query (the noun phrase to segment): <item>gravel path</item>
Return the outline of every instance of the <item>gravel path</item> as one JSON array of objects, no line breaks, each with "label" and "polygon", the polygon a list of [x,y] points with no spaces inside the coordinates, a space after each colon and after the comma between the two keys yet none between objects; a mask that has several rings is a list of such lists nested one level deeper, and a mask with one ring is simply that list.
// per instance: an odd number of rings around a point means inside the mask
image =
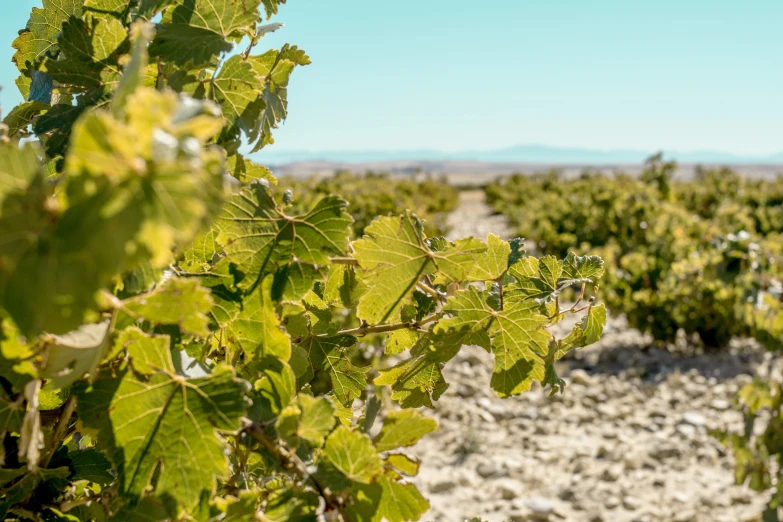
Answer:
[{"label": "gravel path", "polygon": [[[707,432],[714,428],[741,429],[742,417],[730,407],[737,389],[770,367],[770,355],[752,343],[739,340],[721,354],[677,354],[650,346],[650,340],[626,325],[622,318],[611,318],[601,341],[562,363],[560,373],[569,383],[563,394],[551,399],[538,387],[520,397],[502,400],[492,394],[489,385],[493,358],[479,347],[466,348],[443,370],[451,386],[430,414],[440,421],[440,431],[424,438],[413,450],[423,463],[416,483],[430,500],[432,508],[422,520],[457,521],[476,516],[486,521],[678,521],[733,522],[759,520],[766,498],[733,483],[733,460]],[[452,216],[453,237],[485,237],[489,230],[507,238],[510,230],[502,217],[493,216],[480,191],[462,192],[459,207]]]}]

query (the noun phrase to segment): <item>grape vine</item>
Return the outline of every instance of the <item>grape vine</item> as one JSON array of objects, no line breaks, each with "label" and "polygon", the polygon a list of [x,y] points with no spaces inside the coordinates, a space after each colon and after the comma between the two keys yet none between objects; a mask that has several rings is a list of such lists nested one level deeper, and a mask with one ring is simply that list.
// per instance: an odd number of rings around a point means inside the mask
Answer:
[{"label": "grape vine", "polygon": [[[291,520],[418,521],[429,503],[406,477],[415,476],[420,464],[403,451],[438,426],[415,408],[432,407],[448,386],[441,369],[466,344],[480,345],[494,354],[493,390],[502,398],[523,393],[537,381],[554,392],[564,389],[554,365],[566,352],[598,341],[605,322],[605,307],[595,302],[596,283],[604,273],[602,260],[596,256],[529,257],[521,249],[521,241],[427,238],[422,221],[412,212],[374,218],[355,241],[347,201],[330,194],[299,209],[286,193],[279,197],[273,174],[238,151],[256,151],[273,142],[272,131],[287,114],[287,84],[294,68],[310,63],[306,54],[294,46],[253,54],[263,35],[280,27],[260,21],[277,13],[279,0],[44,0],[14,43],[19,89],[27,100],[5,116],[6,136],[0,147],[0,514],[5,520],[202,520]],[[557,339],[548,328],[572,312],[582,317],[567,336]],[[362,349],[379,341],[384,353],[368,362]],[[565,301],[574,288],[577,302]]]}]

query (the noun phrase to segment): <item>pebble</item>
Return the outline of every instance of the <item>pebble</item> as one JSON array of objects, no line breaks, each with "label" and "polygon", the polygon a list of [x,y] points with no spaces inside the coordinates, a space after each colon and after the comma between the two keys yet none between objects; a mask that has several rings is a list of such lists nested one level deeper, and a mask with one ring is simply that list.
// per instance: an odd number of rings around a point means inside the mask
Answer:
[{"label": "pebble", "polygon": [[450,479],[443,479],[430,484],[429,490],[431,493],[438,494],[448,492],[454,489],[457,485],[455,481]]},{"label": "pebble", "polygon": [[495,463],[490,461],[491,462],[482,462],[477,466],[476,471],[481,478],[487,478],[500,475],[501,470]]},{"label": "pebble", "polygon": [[690,411],[683,414],[682,421],[687,424],[696,427],[701,427],[705,425],[707,421],[705,416],[697,412]]},{"label": "pebble", "polygon": [[524,491],[524,486],[520,481],[512,479],[504,479],[499,481],[498,480],[497,489],[500,497],[506,500],[513,500],[520,497]]},{"label": "pebble", "polygon": [[538,516],[548,516],[554,512],[555,508],[554,503],[547,499],[539,497],[533,497],[528,499],[526,503],[526,507],[530,510],[533,515]]},{"label": "pebble", "polygon": [[634,511],[640,508],[641,504],[640,500],[632,496],[627,495],[622,499],[623,507],[630,511]]}]

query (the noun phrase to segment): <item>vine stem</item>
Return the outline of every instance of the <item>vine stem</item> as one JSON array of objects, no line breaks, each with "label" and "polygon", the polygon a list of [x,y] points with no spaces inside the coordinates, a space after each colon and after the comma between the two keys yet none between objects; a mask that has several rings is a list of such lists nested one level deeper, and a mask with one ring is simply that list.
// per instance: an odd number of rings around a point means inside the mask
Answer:
[{"label": "vine stem", "polygon": [[76,397],[72,393],[67,399],[59,418],[53,434],[51,446],[50,450],[44,458],[39,463],[40,468],[46,468],[54,454],[58,448],[66,433],[72,416],[75,410],[76,404]]},{"label": "vine stem", "polygon": [[286,469],[290,469],[304,482],[310,481],[329,506],[339,510],[341,504],[335,501],[330,493],[308,472],[305,463],[295,454],[289,454],[282,450],[264,431],[259,425],[250,421],[245,418],[246,426],[242,429],[269,452]]},{"label": "vine stem", "polygon": [[[419,321],[403,322],[391,324],[371,326],[364,324],[356,328],[338,331],[336,335],[349,335],[362,336],[372,334],[390,332],[403,329],[408,329],[417,330],[422,326],[437,320],[439,315],[436,313],[426,317]],[[329,337],[336,334],[319,334],[314,337]]]}]

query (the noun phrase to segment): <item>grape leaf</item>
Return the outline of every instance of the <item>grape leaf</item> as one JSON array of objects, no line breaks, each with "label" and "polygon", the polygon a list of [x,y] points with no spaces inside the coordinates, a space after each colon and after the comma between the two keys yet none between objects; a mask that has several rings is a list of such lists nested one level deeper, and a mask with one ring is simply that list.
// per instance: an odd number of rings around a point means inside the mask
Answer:
[{"label": "grape leaf", "polygon": [[134,371],[148,376],[162,371],[171,373],[175,372],[170,349],[170,337],[163,335],[149,335],[134,326],[121,331],[115,342],[112,352],[116,355],[125,350],[130,360]]},{"label": "grape leaf", "polygon": [[551,272],[547,272],[549,279],[542,273],[542,268],[539,260],[534,257],[523,257],[509,268],[509,273],[518,283],[510,285],[504,292],[507,300],[511,301],[515,300],[538,299],[547,297],[557,290],[557,281],[551,282]]},{"label": "grape leaf", "polygon": [[405,408],[414,408],[424,406],[433,408],[433,401],[437,401],[448,387],[441,370],[442,363],[427,350],[388,369],[379,371],[379,376],[374,380],[373,384],[391,386],[393,391],[391,398]]},{"label": "grape leaf", "polygon": [[17,50],[12,59],[21,72],[29,74],[40,62],[46,55],[54,57],[59,50],[57,39],[62,24],[71,16],[81,16],[82,0],[43,0],[42,8],[33,7],[26,29],[22,31],[12,44],[12,47]]},{"label": "grape leaf", "polygon": [[358,368],[350,362],[347,349],[358,342],[355,337],[348,335],[341,335],[330,337],[321,337],[311,336],[305,339],[301,345],[304,349],[313,367],[327,373],[330,377],[335,395],[339,402],[346,406],[363,393],[367,385],[366,374],[369,368]]},{"label": "grape leaf", "polygon": [[264,102],[260,98],[264,86],[263,79],[256,74],[252,66],[239,55],[235,55],[228,59],[210,83],[210,98],[216,101],[220,105],[224,117],[228,122],[228,128],[223,132],[231,132],[239,129],[249,131],[260,117]]},{"label": "grape leaf", "polygon": [[273,282],[272,276],[267,276],[258,288],[244,298],[243,307],[237,318],[230,323],[226,328],[228,335],[227,343],[244,351],[248,358],[255,359],[261,359],[268,356],[273,356],[287,361],[291,353],[290,339],[288,333],[280,328],[280,321],[274,309],[274,303],[271,297],[271,290]]},{"label": "grape leaf", "polygon": [[239,30],[252,27],[258,21],[258,7],[261,0],[214,0],[197,4],[191,0],[176,0],[175,6],[167,11],[158,27],[158,32],[150,47],[150,55],[154,57],[159,56],[180,66],[189,65],[196,67],[207,65],[219,54],[231,50],[232,44],[227,40]]},{"label": "grape leaf", "polygon": [[557,360],[574,348],[580,348],[597,342],[601,335],[606,322],[606,309],[604,304],[595,306],[591,306],[581,321],[574,326],[572,332],[559,342],[559,352],[556,357]]},{"label": "grape leaf", "polygon": [[254,383],[253,405],[248,412],[248,418],[256,422],[265,423],[277,416],[286,406],[290,404],[296,394],[296,377],[289,364],[273,356],[262,358],[254,367],[262,377]]},{"label": "grape leaf", "polygon": [[492,234],[488,234],[487,243],[487,251],[476,256],[475,264],[468,275],[468,280],[475,281],[485,281],[498,279],[508,268],[508,263],[511,252],[511,246],[496,235]]},{"label": "grape leaf", "polygon": [[238,153],[228,157],[227,162],[227,169],[230,174],[242,182],[249,182],[258,179],[264,179],[274,185],[277,185],[277,180],[269,169],[261,165],[257,164]]},{"label": "grape leaf", "polygon": [[362,278],[368,288],[358,301],[357,316],[371,324],[398,319],[401,307],[409,301],[416,283],[425,275],[439,272],[453,280],[464,280],[474,262],[475,256],[487,248],[476,240],[464,240],[437,252],[431,250],[424,240],[423,234],[412,216],[408,214],[400,217],[378,217],[365,230],[365,237],[353,243],[356,258],[363,271]]},{"label": "grape leaf", "polygon": [[341,472],[350,480],[363,484],[368,484],[382,472],[382,463],[377,451],[369,437],[365,434],[354,431],[344,426],[340,426],[327,438],[324,450],[325,457]]},{"label": "grape leaf", "polygon": [[431,508],[429,503],[413,484],[402,484],[383,474],[378,481],[382,488],[382,493],[377,513],[377,520],[385,520],[389,522],[403,522],[419,520],[423,514]]},{"label": "grape leaf", "polygon": [[388,455],[385,460],[386,463],[394,467],[398,471],[409,476],[416,476],[418,473],[420,465],[419,461],[411,458],[406,455],[393,453]]},{"label": "grape leaf", "polygon": [[103,453],[94,449],[70,451],[68,457],[73,474],[70,480],[87,480],[104,487],[114,481],[114,477],[111,473],[111,464]]},{"label": "grape leaf", "polygon": [[594,281],[601,278],[604,273],[604,262],[599,256],[577,256],[571,251],[564,260],[563,273],[563,277],[570,280],[587,280]]},{"label": "grape leaf", "polygon": [[297,65],[302,66],[310,64],[310,59],[304,52],[295,46],[291,47],[286,44],[280,51],[271,50],[262,55],[248,57],[248,61],[253,67],[259,77],[264,79],[265,83],[262,96],[263,100],[263,105],[260,119],[250,133],[248,138],[251,142],[255,141],[252,151],[254,153],[260,150],[265,146],[274,143],[271,130],[278,127],[278,123],[286,119],[288,107],[287,88],[291,73]]},{"label": "grape leaf", "polygon": [[187,509],[194,508],[204,493],[214,493],[217,479],[224,477],[228,470],[228,462],[223,450],[223,442],[216,436],[215,429],[232,431],[238,428],[240,416],[244,416],[243,385],[236,381],[230,368],[220,366],[210,375],[197,379],[187,379],[168,373],[157,373],[146,379],[141,379],[128,369],[117,372],[117,377],[103,376],[90,387],[80,386],[73,389],[79,400],[80,418],[87,429],[96,430],[102,446],[109,448],[109,456],[114,464],[121,492],[131,500],[131,505],[137,504],[151,487],[159,494],[169,496]]},{"label": "grape leaf", "polygon": [[509,303],[504,309],[499,311],[491,307],[478,289],[472,287],[467,290],[460,291],[448,301],[444,309],[455,317],[441,321],[438,325],[438,330],[469,328],[473,332],[484,330],[492,337],[491,349],[495,356],[495,366],[491,381],[492,388],[502,397],[518,394],[530,388],[533,378],[540,380],[544,378],[544,360],[550,335],[543,327],[549,321],[539,313],[537,304],[533,301],[520,301]]},{"label": "grape leaf", "polygon": [[418,411],[412,410],[394,410],[389,412],[385,419],[381,431],[374,439],[375,446],[378,451],[387,451],[401,447],[414,445],[421,437],[436,430],[438,425],[436,420],[422,415]]},{"label": "grape leaf", "polygon": [[262,520],[272,522],[287,522],[291,521],[300,522],[309,522],[317,520],[317,512],[319,505],[319,498],[318,494],[312,491],[306,491],[294,488],[286,488],[277,490],[270,493],[263,511]]},{"label": "grape leaf", "polygon": [[[334,196],[325,197],[307,214],[295,217],[286,216],[276,206],[267,188],[257,182],[245,188],[229,200],[218,223],[221,232],[218,241],[225,246],[227,260],[234,264],[244,274],[262,276],[275,270],[277,266],[290,263],[295,259],[305,263],[324,265],[329,264],[329,256],[341,256],[347,249],[352,219],[345,211],[348,202]],[[247,277],[238,284],[243,290],[252,287],[256,281],[254,277]]]},{"label": "grape leaf", "polygon": [[7,319],[2,319],[0,323],[0,373],[12,386],[17,393],[21,392],[29,381],[37,378],[38,373],[33,363],[36,359],[36,355],[31,346],[28,345],[15,326]]},{"label": "grape leaf", "polygon": [[84,19],[72,17],[63,24],[61,35],[58,39],[61,51],[61,58],[57,60],[47,60],[46,70],[50,77],[60,85],[60,89],[66,92],[82,92],[104,85],[115,85],[119,80],[121,73],[117,61],[119,55],[127,52],[128,32],[121,22],[112,16],[90,15]]},{"label": "grape leaf", "polygon": [[[3,123],[8,126],[8,136],[12,138],[19,136],[24,137],[27,133],[27,129],[35,117],[45,110],[49,108],[49,104],[38,101],[30,101],[18,105],[11,110],[3,120]],[[2,184],[3,173],[0,173],[0,184]]]},{"label": "grape leaf", "polygon": [[173,277],[168,279],[151,293],[145,294],[123,301],[122,308],[134,318],[141,318],[154,324],[169,325],[177,325],[183,333],[201,337],[209,336],[208,315],[213,305],[213,301],[209,290],[201,286],[197,280]]}]

